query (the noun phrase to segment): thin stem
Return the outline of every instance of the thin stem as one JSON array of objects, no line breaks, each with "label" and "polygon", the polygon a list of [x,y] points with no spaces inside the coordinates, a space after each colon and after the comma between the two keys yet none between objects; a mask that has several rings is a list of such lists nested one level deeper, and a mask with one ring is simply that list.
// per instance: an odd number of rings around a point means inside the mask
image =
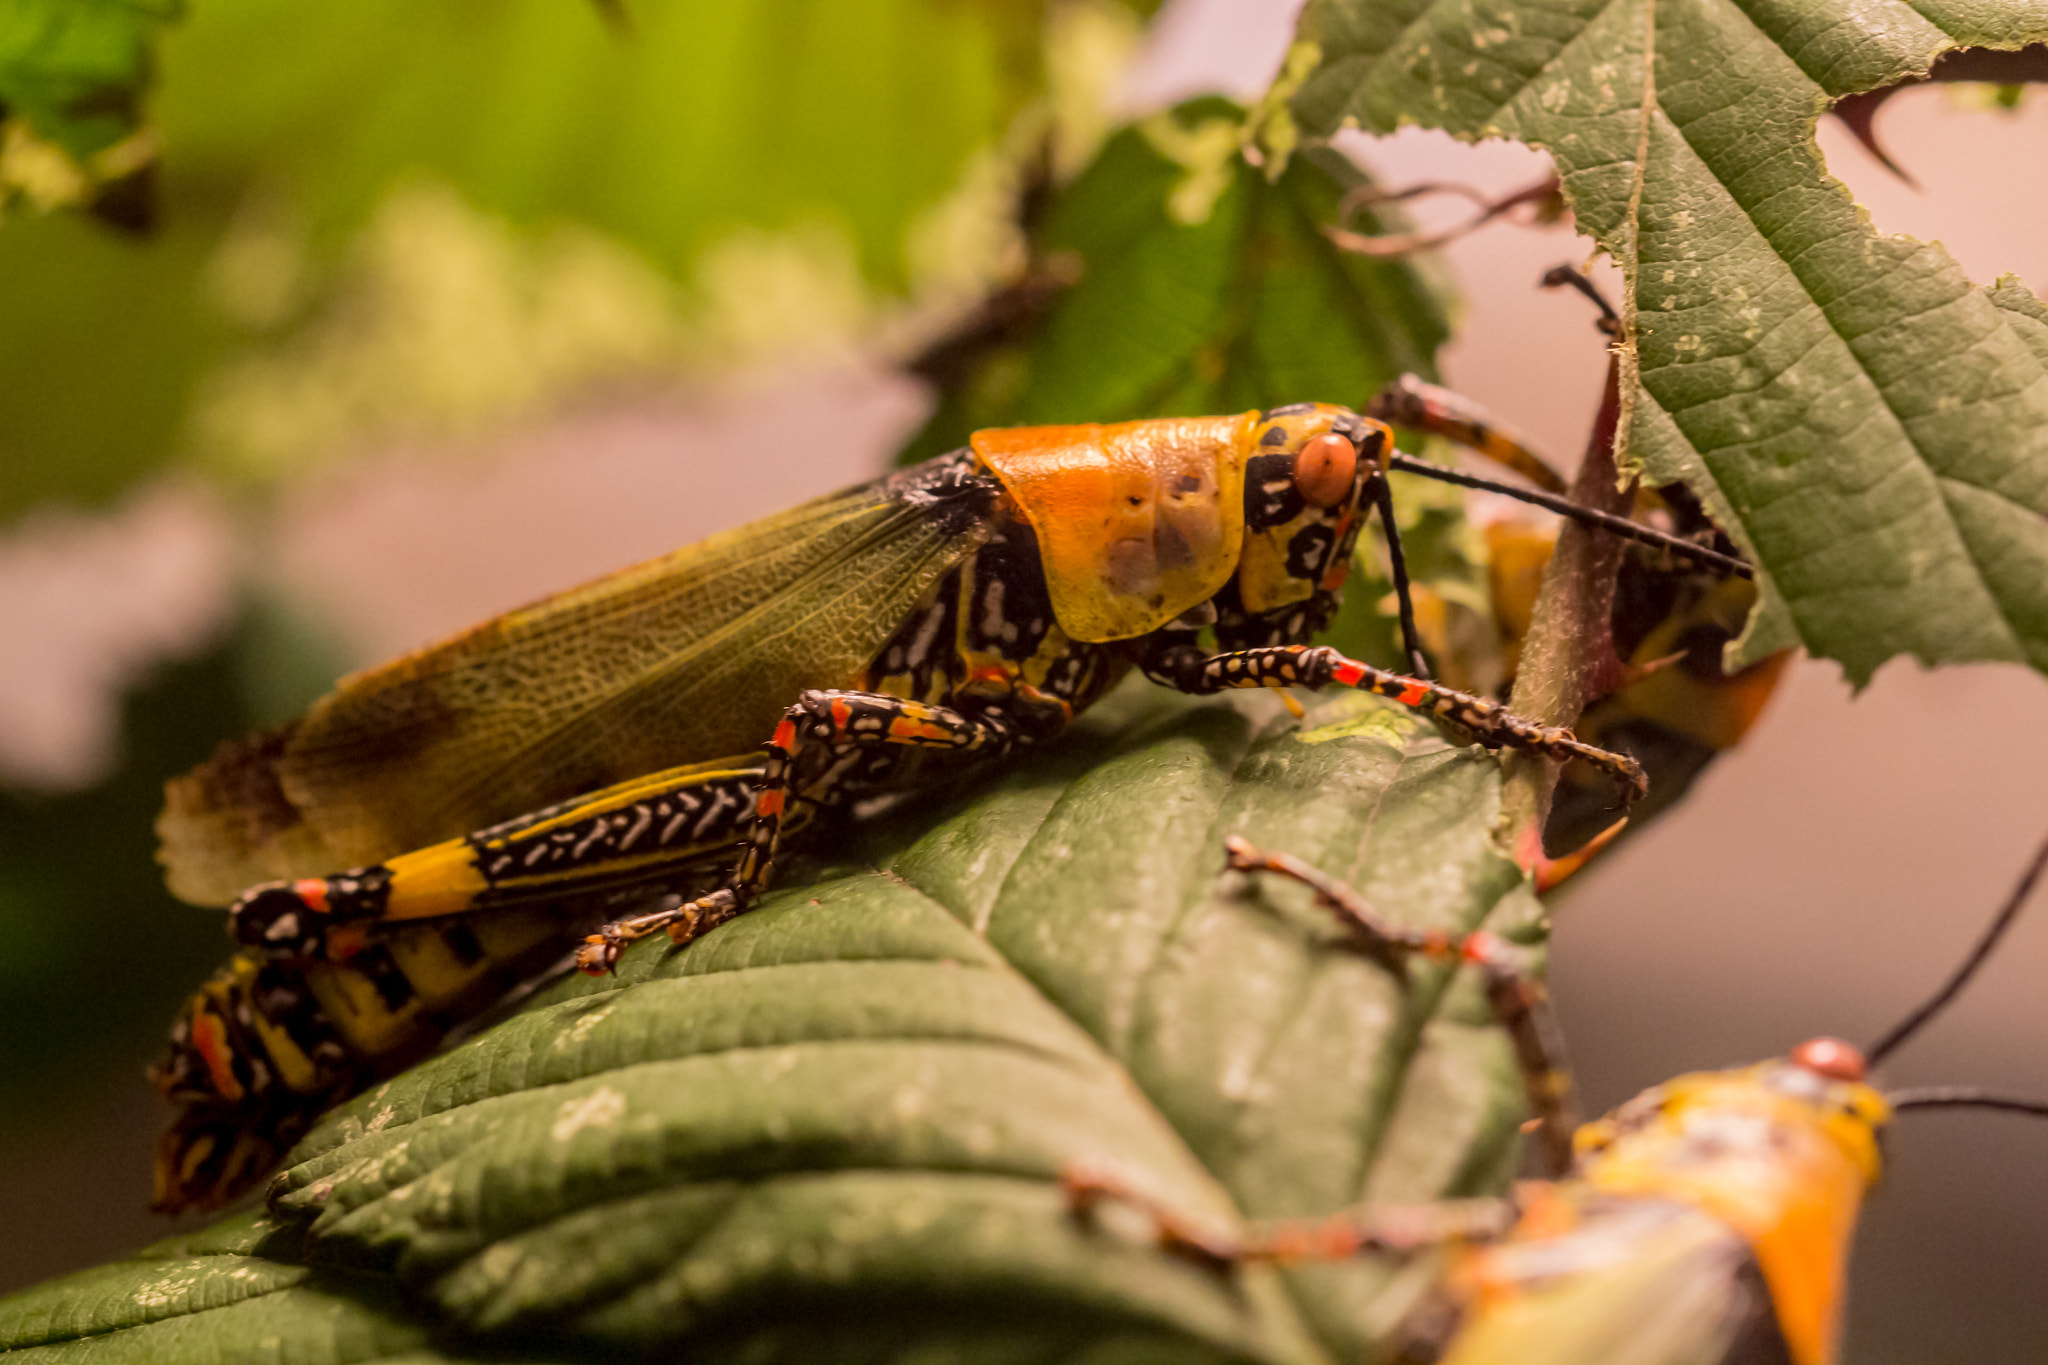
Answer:
[{"label": "thin stem", "polygon": [[1885,1056],[1894,1051],[1950,1003],[1985,962],[2016,918],[2048,865],[2048,840],[2044,840],[2009,896],[1962,964],[1937,991],[1865,1052],[1870,1066],[1875,1067]]}]

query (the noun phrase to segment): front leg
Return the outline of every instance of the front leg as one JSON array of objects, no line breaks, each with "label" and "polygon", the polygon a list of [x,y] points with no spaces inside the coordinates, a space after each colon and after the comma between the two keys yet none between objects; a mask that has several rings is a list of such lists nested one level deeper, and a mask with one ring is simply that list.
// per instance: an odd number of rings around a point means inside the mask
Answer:
[{"label": "front leg", "polygon": [[677,943],[687,943],[744,912],[771,882],[788,814],[795,803],[829,804],[842,768],[831,764],[815,775],[803,776],[798,760],[809,751],[887,750],[892,747],[934,748],[994,757],[1020,742],[1020,732],[995,708],[973,716],[949,707],[870,692],[810,690],[790,707],[768,743],[747,844],[730,879],[721,888],[686,902],[679,898],[653,911],[612,922],[590,936],[576,958],[579,969],[594,976],[612,970],[626,945],[663,930]]},{"label": "front leg", "polygon": [[1325,646],[1280,645],[1210,654],[1190,645],[1159,651],[1146,665],[1146,673],[1156,681],[1191,694],[1209,694],[1228,688],[1306,688],[1314,691],[1333,684],[1356,688],[1386,697],[1444,723],[1487,749],[1507,748],[1541,753],[1561,761],[1577,758],[1586,761],[1614,780],[1625,805],[1647,794],[1647,776],[1634,758],[1583,743],[1568,728],[1542,725],[1518,716],[1498,703],[1431,682],[1378,669]]},{"label": "front leg", "polygon": [[1482,929],[1461,935],[1409,929],[1385,920],[1355,889],[1290,855],[1263,852],[1235,835],[1225,841],[1229,867],[1243,873],[1273,873],[1307,885],[1350,934],[1357,948],[1395,970],[1411,956],[1438,963],[1471,963],[1482,972],[1489,1009],[1512,1041],[1536,1135],[1544,1175],[1561,1176],[1570,1168],[1578,1120],[1572,1077],[1565,1060],[1563,1039],[1541,983],[1533,972],[1529,953]]},{"label": "front leg", "polygon": [[1089,1221],[1103,1205],[1118,1204],[1133,1209],[1150,1222],[1154,1238],[1163,1250],[1222,1269],[1250,1262],[1317,1262],[1343,1259],[1368,1251],[1410,1254],[1449,1243],[1490,1241],[1504,1234],[1514,1223],[1518,1211],[1512,1200],[1493,1198],[1449,1200],[1426,1204],[1362,1206],[1322,1217],[1257,1222],[1232,1231],[1197,1223],[1145,1192],[1131,1176],[1111,1164],[1084,1160],[1069,1163],[1061,1172],[1061,1186],[1069,1210],[1076,1219]]}]

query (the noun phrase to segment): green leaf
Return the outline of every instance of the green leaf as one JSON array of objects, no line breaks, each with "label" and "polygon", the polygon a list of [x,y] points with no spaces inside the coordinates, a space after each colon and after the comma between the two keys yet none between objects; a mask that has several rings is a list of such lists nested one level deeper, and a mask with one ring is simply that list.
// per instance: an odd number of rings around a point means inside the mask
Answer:
[{"label": "green leaf", "polygon": [[0,1340],[10,1359],[42,1365],[91,1359],[96,1362],[231,1361],[263,1357],[319,1365],[353,1365],[357,1362],[428,1362],[443,1358],[420,1350],[428,1333],[422,1323],[407,1318],[389,1281],[317,1271],[264,1253],[278,1244],[278,1226],[260,1215],[242,1215],[195,1235],[166,1240],[129,1258],[38,1286],[6,1301],[4,1334]]},{"label": "green leaf", "polygon": [[195,386],[226,347],[223,322],[201,299],[201,281],[225,215],[209,205],[179,204],[176,196],[164,228],[142,240],[119,238],[76,214],[53,214],[10,222],[0,229],[0,304],[8,323],[0,329],[0,368],[10,379],[0,386],[0,522],[45,500],[78,503],[110,500],[170,457]]},{"label": "green leaf", "polygon": [[615,32],[597,4],[531,0],[476,6],[453,0],[369,0],[311,9],[282,0],[215,0],[165,44],[163,118],[173,154],[198,170],[222,170],[281,189],[323,231],[346,231],[368,219],[397,176],[421,174],[451,186],[475,207],[525,224],[569,217],[618,237],[661,265],[683,271],[703,246],[738,227],[782,228],[821,220],[848,233],[872,279],[900,284],[905,270],[903,231],[911,215],[953,189],[967,156],[995,141],[1020,103],[1038,90],[1039,5],[885,0],[853,7],[816,0],[703,0],[627,6],[627,28]]},{"label": "green leaf", "polygon": [[0,114],[23,120],[33,132],[81,163],[132,134],[139,124],[142,93],[152,72],[151,45],[157,26],[181,13],[180,0],[7,0],[0,4]]},{"label": "green leaf", "polygon": [[1240,157],[1245,113],[1224,100],[1204,98],[1118,133],[1055,202],[1032,242],[1036,256],[1078,263],[1079,278],[1019,342],[995,352],[942,394],[940,411],[903,456],[906,462],[955,447],[976,427],[1217,413],[1312,400],[1359,405],[1400,372],[1430,373],[1447,328],[1442,303],[1411,265],[1343,254],[1321,235],[1343,193],[1362,179],[1350,162],[1322,150],[1294,159],[1276,183]]},{"label": "green leaf", "polygon": [[[1424,1199],[1498,1188],[1513,1154],[1520,1099],[1512,1058],[1470,977],[1422,967],[1399,979],[1350,949],[1300,888],[1219,875],[1225,832],[1296,853],[1354,881],[1383,911],[1409,924],[1535,931],[1537,904],[1489,834],[1499,808],[1499,766],[1364,698],[1341,698],[1297,723],[1141,694],[950,811],[898,817],[867,833],[874,865],[826,868],[782,886],[758,909],[684,950],[651,943],[629,952],[616,979],[561,982],[503,1024],[335,1110],[298,1146],[262,1220],[223,1227],[221,1271],[179,1262],[181,1306],[279,1298],[272,1330],[330,1338],[334,1328],[302,1320],[346,1298],[367,1326],[400,1294],[443,1350],[540,1347],[580,1360],[656,1350],[699,1358],[1306,1361],[1359,1358],[1415,1300],[1429,1269],[1379,1261],[1223,1273],[1162,1252],[1118,1209],[1088,1224],[1068,1216],[1056,1181],[1070,1161],[1112,1161],[1191,1219],[1313,1214],[1367,1199]],[[140,1271],[114,1266],[0,1303],[0,1345],[163,1331]]]},{"label": "green leaf", "polygon": [[1507,136],[1551,151],[1578,220],[1623,266],[1637,351],[1625,384],[1627,449],[1656,482],[1686,481],[1764,572],[1759,610],[1738,649],[1746,662],[1797,641],[1839,661],[1857,683],[1902,652],[1932,663],[2000,658],[2048,669],[2048,377],[2039,343],[2041,307],[2015,280],[1975,287],[1941,245],[1876,234],[1841,185],[1826,174],[1812,131],[1830,101],[1926,71],[1936,55],[1963,45],[2010,48],[2048,36],[2044,4],[1735,4],[1720,0],[1311,0],[1299,32],[1322,58],[1290,106],[1305,132],[1326,136],[1348,121],[1380,133],[1413,122],[1470,137]]}]

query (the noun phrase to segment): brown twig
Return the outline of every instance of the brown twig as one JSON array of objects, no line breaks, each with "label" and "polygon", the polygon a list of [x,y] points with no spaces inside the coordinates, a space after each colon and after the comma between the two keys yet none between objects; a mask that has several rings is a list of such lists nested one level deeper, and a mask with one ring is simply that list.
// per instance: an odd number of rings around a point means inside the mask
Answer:
[{"label": "brown twig", "polygon": [[1377,258],[1397,256],[1443,245],[1521,207],[1534,205],[1530,221],[1542,221],[1552,213],[1552,203],[1561,204],[1559,182],[1554,175],[1493,201],[1469,186],[1448,182],[1430,182],[1391,192],[1368,184],[1350,191],[1339,204],[1338,223],[1348,223],[1355,212],[1378,204],[1401,202],[1431,194],[1446,194],[1472,201],[1480,211],[1464,222],[1434,233],[1412,232],[1388,235],[1365,235],[1341,226],[1324,226],[1324,235],[1342,250]]},{"label": "brown twig", "polygon": [[[1513,712],[1544,724],[1568,726],[1576,721],[1588,698],[1613,681],[1602,673],[1616,665],[1611,626],[1618,570],[1626,547],[1621,540],[1565,522],[1541,585],[1510,700]],[[1601,402],[1571,494],[1574,503],[1621,516],[1631,505],[1633,485],[1621,486],[1616,472],[1614,444],[1619,408],[1619,362],[1611,357]],[[1558,775],[1552,761],[1532,754],[1510,757],[1503,809],[1510,832],[1544,820]]]}]

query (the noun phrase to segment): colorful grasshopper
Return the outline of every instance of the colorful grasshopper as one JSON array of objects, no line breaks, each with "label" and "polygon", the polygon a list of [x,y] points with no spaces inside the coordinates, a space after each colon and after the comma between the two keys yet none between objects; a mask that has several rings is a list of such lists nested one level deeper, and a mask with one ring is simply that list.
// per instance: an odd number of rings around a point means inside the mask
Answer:
[{"label": "colorful grasshopper", "polygon": [[[172,891],[202,904],[234,899],[231,920],[246,954],[189,1004],[157,1083],[185,1112],[159,1152],[160,1207],[229,1198],[258,1168],[227,1136],[257,1112],[310,1114],[417,1049],[381,1045],[457,1015],[482,989],[412,977],[399,946],[434,943],[411,927],[543,902],[595,925],[624,893],[658,903],[590,933],[578,965],[602,973],[627,944],[660,930],[683,943],[743,911],[768,883],[785,840],[820,814],[932,783],[936,775],[1052,737],[1134,666],[1155,681],[1193,695],[1247,687],[1359,687],[1418,709],[1479,744],[1586,761],[1636,798],[1646,783],[1636,762],[1422,677],[1390,673],[1306,642],[1333,616],[1362,520],[1376,508],[1385,527],[1410,655],[1421,669],[1385,473],[1409,465],[1383,423],[1334,406],[1303,404],[1234,416],[977,432],[969,447],[518,610],[344,683],[297,722],[232,745],[171,786],[159,828]],[[1736,571],[1740,563],[1614,517],[1609,528]],[[287,1001],[255,963],[319,963]],[[256,1064],[286,1043],[314,1065]],[[410,1010],[420,1025],[400,1029],[385,1014]]]},{"label": "colorful grasshopper", "polygon": [[1898,1112],[1935,1107],[1981,1107],[2048,1117],[2048,1104],[1951,1087],[1881,1093],[1868,1080],[1870,1069],[1911,1037],[1959,993],[2011,924],[2048,864],[2047,842],[1963,963],[1934,995],[1866,1051],[1833,1037],[1808,1040],[1781,1058],[1740,1069],[1682,1076],[1644,1092],[1593,1124],[1576,1126],[1554,1025],[1523,952],[1482,931],[1459,937],[1392,928],[1352,889],[1297,861],[1231,840],[1229,862],[1238,871],[1275,873],[1306,883],[1339,919],[1359,949],[1394,967],[1409,956],[1478,966],[1495,1014],[1514,1039],[1547,1180],[1524,1182],[1506,1199],[1378,1208],[1232,1231],[1195,1226],[1148,1197],[1127,1172],[1080,1162],[1065,1173],[1070,1207],[1086,1218],[1107,1201],[1142,1209],[1164,1247],[1225,1270],[1248,1261],[1336,1259],[1368,1250],[1400,1253],[1447,1247],[1445,1270],[1433,1294],[1403,1325],[1397,1360],[1448,1365],[1590,1365],[1832,1365],[1848,1248],[1862,1197],[1880,1176],[1880,1133]]}]

